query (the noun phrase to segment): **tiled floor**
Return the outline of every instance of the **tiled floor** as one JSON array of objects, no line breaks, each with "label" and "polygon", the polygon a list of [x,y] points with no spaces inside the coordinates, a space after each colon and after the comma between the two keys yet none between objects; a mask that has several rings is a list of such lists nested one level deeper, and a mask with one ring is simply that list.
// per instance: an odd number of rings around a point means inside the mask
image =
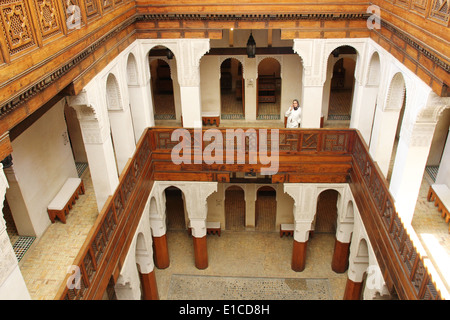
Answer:
[{"label": "tiled floor", "polygon": [[53,299],[67,273],[68,268],[72,265],[82,246],[88,233],[93,225],[98,214],[96,200],[89,172],[87,169],[82,177],[85,187],[86,193],[80,196],[68,215],[66,225],[57,220],[51,224],[46,231],[40,238],[36,240],[20,262],[19,265],[32,300],[46,300]]},{"label": "tiled floor", "polygon": [[[302,273],[291,271],[292,238],[280,238],[277,232],[233,231],[223,231],[221,237],[208,235],[208,247],[209,267],[204,270],[197,270],[194,265],[192,240],[185,231],[170,231],[168,235],[170,259],[170,267],[164,270],[156,270],[160,299],[172,298],[169,292],[173,279],[180,279],[179,275],[202,276],[222,276],[233,277],[283,279],[328,279],[331,299],[342,299],[347,274],[337,274],[332,271],[330,265],[334,239],[333,234],[315,234],[308,246],[306,268]],[[68,216],[66,225],[58,222],[49,227],[42,237],[33,243],[19,265],[32,299],[38,300],[54,298],[66,275],[67,269],[72,264],[97,216],[97,207],[89,170],[83,178],[87,193],[80,197]],[[425,201],[429,183],[424,179],[413,222],[414,227],[425,249],[433,259],[442,265],[440,271],[443,276],[450,268],[447,264],[450,253],[450,236],[447,223],[443,220],[432,203]]]},{"label": "tiled floor", "polygon": [[[315,234],[308,244],[306,266],[304,272],[296,272],[291,269],[291,262],[293,237],[280,237],[278,232],[232,231],[223,231],[220,237],[216,235],[207,235],[208,268],[199,271],[194,265],[193,244],[191,237],[184,231],[169,231],[167,236],[169,250],[170,266],[162,270],[155,270],[160,299],[190,299],[194,293],[197,299],[217,299],[223,293],[228,297],[233,294],[228,290],[218,289],[215,294],[209,293],[208,285],[217,285],[217,279],[213,283],[209,277],[228,277],[228,281],[223,281],[221,285],[230,285],[230,282],[239,286],[239,290],[251,281],[255,287],[249,288],[249,292],[241,292],[243,298],[253,299],[257,293],[261,295],[260,299],[276,299],[283,295],[287,299],[297,296],[299,292],[295,290],[289,292],[281,290],[287,280],[308,281],[320,279],[327,288],[326,298],[340,300],[342,299],[347,277],[346,273],[338,274],[331,270],[331,261],[334,245],[334,234]],[[191,290],[185,290],[175,295],[173,291],[181,279],[185,282],[191,277],[196,277],[197,283],[187,282],[192,285]],[[322,292],[316,291],[317,295],[308,295],[308,299],[317,299],[325,297]],[[273,285],[271,291],[265,288],[267,280]],[[242,279],[238,283],[237,278]]]}]

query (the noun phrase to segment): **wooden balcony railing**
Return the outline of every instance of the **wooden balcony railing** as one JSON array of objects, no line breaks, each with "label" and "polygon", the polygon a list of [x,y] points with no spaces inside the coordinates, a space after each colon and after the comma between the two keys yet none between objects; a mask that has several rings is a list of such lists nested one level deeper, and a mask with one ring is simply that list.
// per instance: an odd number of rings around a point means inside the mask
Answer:
[{"label": "wooden balcony railing", "polygon": [[394,200],[388,189],[387,181],[369,154],[367,146],[358,131],[355,131],[355,142],[353,150],[353,156],[354,160],[353,169],[350,175],[350,186],[356,201],[363,221],[376,253],[378,262],[385,276],[388,286],[394,286],[399,297],[403,299],[418,299],[433,300],[442,299],[441,295],[426,268],[423,260],[414,245],[394,206]]},{"label": "wooden balcony railing", "polygon": [[[307,181],[312,177],[321,177],[321,182],[333,183],[342,180],[349,183],[375,253],[388,287],[397,293],[400,299],[442,299],[423,261],[395,210],[393,199],[389,192],[386,180],[368,153],[368,149],[357,130],[302,130],[280,129],[278,158],[282,179],[274,179],[279,182]],[[56,299],[101,299],[113,275],[117,275],[128,251],[133,236],[140,219],[154,180],[198,180],[221,181],[232,172],[260,169],[264,166],[258,163],[226,164],[226,150],[216,150],[224,164],[206,163],[204,157],[202,163],[174,164],[171,158],[172,148],[180,143],[171,139],[173,131],[178,128],[148,128],[142,136],[132,157],[120,177],[117,189],[105,204],[74,263],[78,268],[79,274],[68,274],[57,295]],[[183,142],[193,150],[190,156],[193,162],[195,155],[204,155],[207,147],[214,142],[209,140],[202,144],[206,130],[196,131],[190,129],[180,131],[182,136],[186,138]],[[266,133],[270,136],[271,130],[255,129],[256,136],[246,137],[247,130],[233,132],[243,141],[245,146],[244,153],[247,162],[253,151],[259,156],[262,151],[257,141]],[[227,130],[221,128],[208,133],[215,133],[217,138],[227,142]],[[235,144],[231,151],[235,159],[242,151]],[[270,143],[266,147],[270,151]],[[74,277],[78,282],[71,281]]]},{"label": "wooden balcony railing", "polygon": [[119,184],[113,195],[109,197],[99,215],[86,240],[74,262],[75,270],[73,274],[68,274],[55,299],[75,300],[82,299],[101,299],[113,274],[123,263],[135,230],[138,224],[152,186],[151,173],[151,151],[147,131],[145,131],[138,143],[134,155],[127,163],[119,179]]}]

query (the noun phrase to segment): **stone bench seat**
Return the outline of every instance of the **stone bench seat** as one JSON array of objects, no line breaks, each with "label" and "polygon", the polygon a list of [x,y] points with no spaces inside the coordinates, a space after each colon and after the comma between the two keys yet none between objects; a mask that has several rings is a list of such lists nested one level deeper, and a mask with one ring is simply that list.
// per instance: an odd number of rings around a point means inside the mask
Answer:
[{"label": "stone bench seat", "polygon": [[[444,218],[446,223],[450,223],[450,189],[444,184],[432,184],[429,189],[427,199],[429,201],[434,201],[436,207],[438,207],[438,212],[441,212],[441,216]],[[450,225],[449,227],[449,234],[450,232]]]},{"label": "stone bench seat", "polygon": [[70,210],[78,197],[79,197],[79,194],[84,194],[85,192],[83,181],[79,178],[68,178],[62,187],[50,203],[47,208],[47,209],[51,222],[54,223],[57,216],[62,223],[66,223],[66,215],[68,215]]},{"label": "stone bench seat", "polygon": [[280,227],[280,237],[283,237],[284,235],[289,236],[293,236],[294,230],[294,224],[281,224]]},{"label": "stone bench seat", "polygon": [[221,232],[220,222],[206,222],[207,235],[208,234],[216,234],[220,236]]},{"label": "stone bench seat", "polygon": [[202,116],[202,121],[203,125],[207,125],[208,124],[212,125],[215,123],[216,126],[218,127],[220,123],[220,114],[215,112],[204,112],[200,115]]}]

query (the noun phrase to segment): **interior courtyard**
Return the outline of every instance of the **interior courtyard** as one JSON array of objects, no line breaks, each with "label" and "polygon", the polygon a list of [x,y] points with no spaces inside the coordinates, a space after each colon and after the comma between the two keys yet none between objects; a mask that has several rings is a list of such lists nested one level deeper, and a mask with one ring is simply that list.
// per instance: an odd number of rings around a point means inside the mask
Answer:
[{"label": "interior courtyard", "polygon": [[[366,2],[354,1],[317,7],[304,2],[240,4],[224,1],[217,7],[211,2],[160,3],[153,1],[69,1],[67,5],[51,1],[17,0],[0,4],[4,18],[0,62],[3,106],[0,145],[3,157],[0,184],[3,218],[0,222],[0,300],[70,300],[74,299],[137,300],[357,300],[448,299],[450,295],[450,208],[429,198],[433,186],[450,187],[450,118],[448,37],[449,5],[438,1],[375,1],[372,5],[381,10],[382,25],[372,28]],[[208,162],[175,164],[171,152],[178,141],[172,135],[180,129],[193,130],[193,147],[199,138],[205,149],[215,145],[205,135],[223,138],[228,129],[279,132],[279,171],[272,175],[260,174],[263,164]],[[52,218],[50,208],[69,179],[82,182],[82,191],[73,195],[64,214]],[[302,117],[299,129],[286,129],[286,113],[295,98],[300,102]],[[81,9],[81,24],[75,28],[66,21],[69,5]],[[250,159],[252,140],[244,138],[244,157]],[[10,29],[24,15],[29,15],[32,26],[26,21]],[[409,23],[401,34],[398,19]],[[237,14],[236,10],[251,10],[249,15]],[[256,145],[258,156],[268,150]],[[256,43],[252,57],[250,39]],[[189,13],[202,8],[208,13]],[[52,15],[38,15],[39,9]],[[81,287],[69,285],[75,279]],[[370,218],[379,209],[380,217]]]}]

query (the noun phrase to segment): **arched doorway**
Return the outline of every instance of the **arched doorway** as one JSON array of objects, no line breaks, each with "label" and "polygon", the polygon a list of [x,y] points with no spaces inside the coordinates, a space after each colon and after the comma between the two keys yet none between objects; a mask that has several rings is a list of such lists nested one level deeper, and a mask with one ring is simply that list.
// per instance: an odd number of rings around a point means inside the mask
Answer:
[{"label": "arched doorway", "polygon": [[[348,127],[351,116],[354,88],[354,75],[356,64],[356,50],[349,46],[343,46],[335,49],[330,55],[328,59],[327,79],[324,88],[324,99],[325,109],[323,113],[327,121],[326,126],[340,126]],[[337,121],[335,122],[328,122],[330,121]]]},{"label": "arched doorway", "polygon": [[315,218],[315,222],[314,233],[325,233],[334,234],[336,233],[337,219],[337,203],[339,195],[337,191],[332,189],[328,189],[321,192],[317,199],[317,208]]},{"label": "arched doorway", "polygon": [[276,211],[277,207],[276,194],[276,190],[269,186],[265,186],[257,189],[257,197],[255,207],[255,231],[270,232],[276,231]]},{"label": "arched doorway", "polygon": [[169,187],[165,189],[166,207],[166,220],[167,220],[166,224],[168,230],[185,230],[187,226],[186,222],[185,211],[185,206],[184,197],[182,192],[179,188],[173,187]]},{"label": "arched doorway", "polygon": [[241,231],[245,230],[245,195],[244,191],[241,187],[235,186],[229,186],[225,191],[225,229],[232,231]]},{"label": "arched doorway", "polygon": [[158,46],[149,51],[149,60],[151,80],[151,89],[153,101],[154,115],[154,120],[176,120],[175,89],[173,78],[173,70],[171,70],[172,61],[176,58],[168,54],[169,50],[162,46]]},{"label": "arched doorway", "polygon": [[256,115],[258,120],[279,120],[280,118],[281,85],[281,66],[278,60],[274,58],[265,58],[259,63],[258,68],[257,91],[257,95],[256,104],[257,102]]},{"label": "arched doorway", "polygon": [[220,83],[221,105],[221,119],[245,119],[244,92],[243,71],[241,62],[234,58],[228,58],[222,62],[220,69]]}]

